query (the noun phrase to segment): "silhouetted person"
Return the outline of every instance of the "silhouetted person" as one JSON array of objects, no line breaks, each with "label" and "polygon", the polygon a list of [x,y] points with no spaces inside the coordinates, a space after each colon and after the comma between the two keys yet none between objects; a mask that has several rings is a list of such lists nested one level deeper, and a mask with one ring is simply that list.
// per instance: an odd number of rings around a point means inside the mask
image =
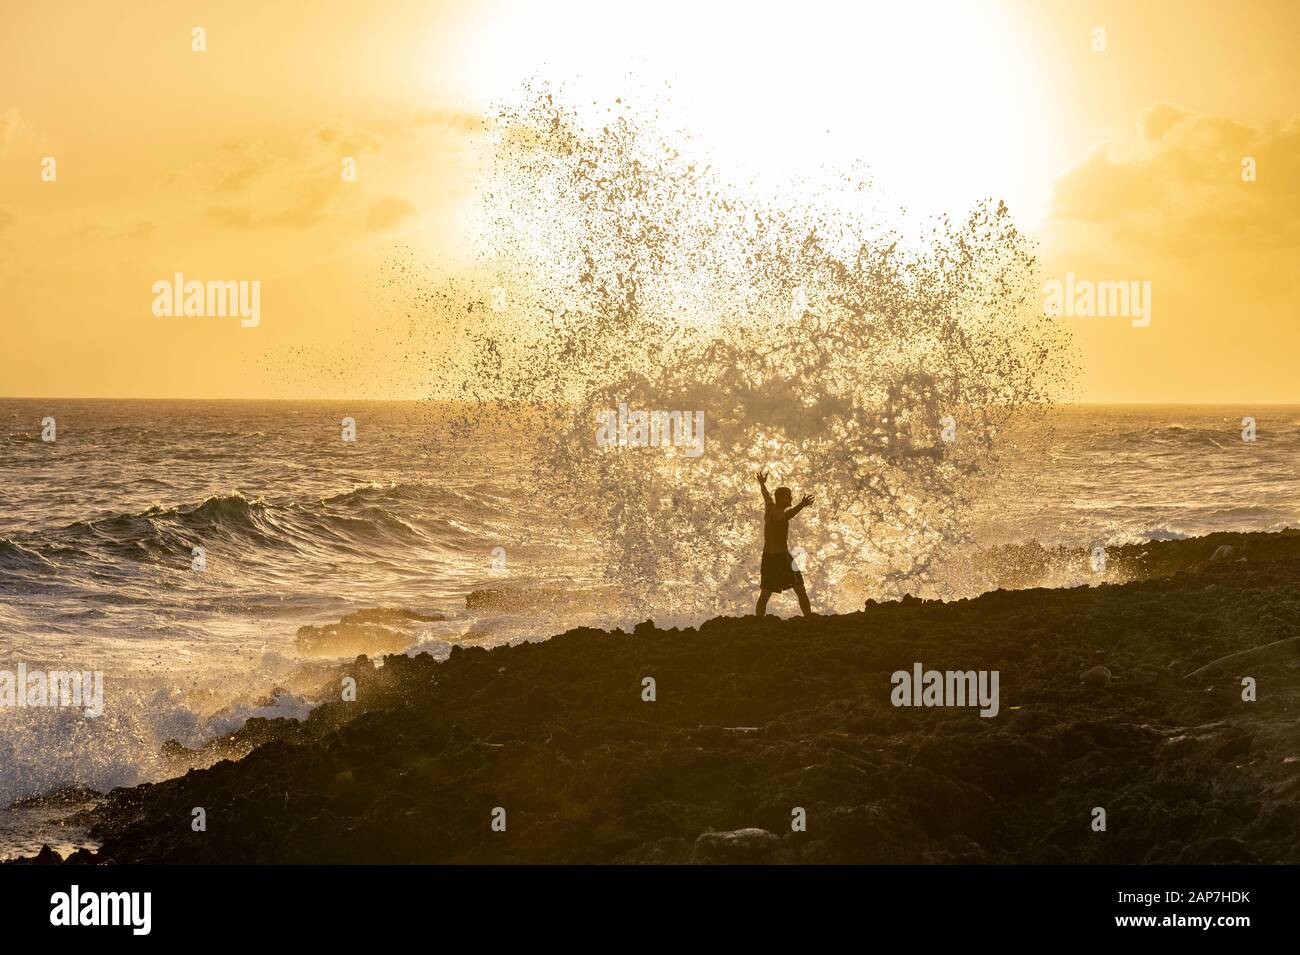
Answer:
[{"label": "silhouetted person", "polygon": [[765,502],[764,525],[764,548],[761,565],[761,589],[756,608],[757,617],[765,616],[767,603],[772,593],[794,589],[804,616],[811,615],[811,609],[801,573],[796,568],[789,550],[788,537],[789,520],[813,503],[813,497],[805,495],[798,505],[792,506],[792,492],[787,486],[776,489],[775,500],[766,487],[767,474],[760,472],[757,476]]}]

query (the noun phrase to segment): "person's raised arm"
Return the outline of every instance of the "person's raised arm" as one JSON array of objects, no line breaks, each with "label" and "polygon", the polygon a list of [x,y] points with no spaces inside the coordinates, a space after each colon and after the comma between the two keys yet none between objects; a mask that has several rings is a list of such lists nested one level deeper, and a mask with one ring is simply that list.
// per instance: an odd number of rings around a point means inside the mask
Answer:
[{"label": "person's raised arm", "polygon": [[805,508],[813,504],[815,500],[809,495],[805,495],[798,504],[785,511],[782,518],[787,520],[792,518]]},{"label": "person's raised arm", "polygon": [[767,472],[758,472],[757,477],[766,505],[770,507],[775,503],[766,486]]}]

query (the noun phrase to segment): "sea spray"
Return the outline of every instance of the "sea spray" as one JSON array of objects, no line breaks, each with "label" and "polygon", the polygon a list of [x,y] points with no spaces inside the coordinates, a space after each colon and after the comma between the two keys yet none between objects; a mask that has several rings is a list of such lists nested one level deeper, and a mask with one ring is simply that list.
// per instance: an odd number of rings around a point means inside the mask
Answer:
[{"label": "sea spray", "polygon": [[[966,542],[970,508],[996,471],[1005,429],[1031,426],[1069,377],[1059,327],[1039,309],[1033,256],[1002,203],[979,205],[963,222],[938,221],[922,243],[909,243],[861,210],[865,183],[847,178],[811,206],[734,188],[624,104],[611,107],[608,121],[592,129],[548,91],[501,112],[494,167],[483,188],[484,286],[505,291],[506,308],[490,308],[487,292],[469,279],[414,288],[429,333],[440,339],[442,395],[466,401],[461,435],[483,430],[488,416],[503,407],[518,409],[516,437],[531,455],[537,498],[594,531],[604,548],[606,575],[618,583],[632,610],[735,611],[754,588],[759,507],[751,475],[762,468],[818,497],[800,530],[814,589],[832,606],[851,606],[862,594],[947,593],[953,588],[937,571],[955,546]],[[707,449],[696,458],[628,447],[622,454],[599,454],[592,441],[593,416],[623,403],[635,408],[697,408],[710,421]],[[392,272],[410,283],[419,270],[402,267]],[[522,425],[540,411],[545,427]]]}]

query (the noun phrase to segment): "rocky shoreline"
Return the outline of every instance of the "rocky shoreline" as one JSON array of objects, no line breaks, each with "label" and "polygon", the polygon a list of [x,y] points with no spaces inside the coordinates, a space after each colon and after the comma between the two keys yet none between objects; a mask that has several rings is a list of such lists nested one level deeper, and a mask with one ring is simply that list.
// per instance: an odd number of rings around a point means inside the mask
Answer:
[{"label": "rocky shoreline", "polygon": [[[304,720],[255,720],[205,753],[178,753],[206,766],[165,782],[115,790],[73,817],[102,845],[98,853],[78,850],[67,863],[613,862],[922,863],[1300,863],[1300,531],[1273,534],[1228,534],[1143,545],[1125,559],[1154,568],[1152,576],[1120,585],[993,592],[972,600],[870,603],[859,613],[808,619],[716,618],[695,629],[573,630],[545,641],[488,650],[458,647],[446,661],[396,655],[377,666],[363,656],[329,678],[356,680],[356,700],[325,703]],[[890,675],[919,665],[940,670],[998,671],[1000,700],[996,717],[969,706],[895,706]],[[1243,701],[1243,677],[1254,679],[1256,700]],[[204,810],[206,831],[193,830],[194,809]],[[1095,831],[1096,809],[1105,810],[1106,831]]]}]

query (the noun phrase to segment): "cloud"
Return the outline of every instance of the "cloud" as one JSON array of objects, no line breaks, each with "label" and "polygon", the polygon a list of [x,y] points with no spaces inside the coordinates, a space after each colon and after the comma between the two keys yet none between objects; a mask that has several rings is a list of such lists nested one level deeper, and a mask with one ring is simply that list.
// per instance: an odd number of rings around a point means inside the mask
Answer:
[{"label": "cloud", "polygon": [[128,225],[115,226],[99,221],[90,220],[84,221],[67,233],[67,239],[79,241],[118,241],[132,239],[149,239],[158,231],[156,224],[147,220],[139,219]]},{"label": "cloud", "polygon": [[377,200],[371,204],[367,220],[367,226],[372,231],[382,231],[393,227],[403,220],[414,215],[417,210],[413,204],[398,196],[390,195]]},{"label": "cloud", "polygon": [[319,223],[339,197],[339,188],[330,179],[283,184],[281,191],[271,191],[259,202],[219,205],[209,208],[209,217],[219,225],[232,228],[256,228],[266,226],[293,227],[309,227]]},{"label": "cloud", "polygon": [[385,139],[377,134],[362,130],[355,130],[346,123],[331,123],[319,129],[316,134],[316,139],[331,150],[332,154],[340,156],[349,155],[354,157],[367,153],[377,153],[385,148]]},{"label": "cloud", "polygon": [[[1057,226],[1086,228],[1096,240],[1130,243],[1178,255],[1232,251],[1273,250],[1300,247],[1300,118],[1259,128],[1227,117],[1197,114],[1167,103],[1159,103],[1145,110],[1138,120],[1138,146],[1126,156],[1106,147],[1097,150],[1056,182],[1050,221]],[[1257,181],[1243,180],[1243,161],[1249,157],[1255,161]]]},{"label": "cloud", "polygon": [[210,186],[215,191],[232,193],[241,191],[260,178],[274,167],[274,159],[262,144],[249,141],[237,141],[224,145],[222,159],[215,165]]},{"label": "cloud", "polygon": [[[1297,394],[1291,358],[1300,348],[1295,312],[1300,276],[1294,264],[1300,249],[1300,119],[1255,125],[1232,117],[1199,114],[1169,103],[1156,103],[1137,116],[1136,135],[1124,145],[1097,149],[1057,181],[1044,235],[1044,276],[1063,281],[1070,274],[1091,282],[1142,282],[1146,326],[1134,327],[1129,318],[1065,318],[1078,346],[1090,401],[1290,402]],[[1243,159],[1254,160],[1256,181],[1243,179]]]},{"label": "cloud", "polygon": [[208,206],[209,219],[222,227],[242,229],[269,227],[303,228],[317,225],[329,216],[344,213],[355,188],[341,181],[341,159],[382,152],[386,144],[382,136],[341,123],[330,123],[297,141],[276,143],[262,140],[241,139],[226,144],[218,157],[201,172],[202,185],[221,200]]},{"label": "cloud", "polygon": [[0,158],[6,157],[21,144],[35,139],[35,132],[16,107],[12,107],[0,114]]},{"label": "cloud", "polygon": [[409,125],[414,126],[436,126],[467,134],[485,133],[489,125],[485,118],[475,113],[446,108],[423,107],[416,110],[412,116]]}]

